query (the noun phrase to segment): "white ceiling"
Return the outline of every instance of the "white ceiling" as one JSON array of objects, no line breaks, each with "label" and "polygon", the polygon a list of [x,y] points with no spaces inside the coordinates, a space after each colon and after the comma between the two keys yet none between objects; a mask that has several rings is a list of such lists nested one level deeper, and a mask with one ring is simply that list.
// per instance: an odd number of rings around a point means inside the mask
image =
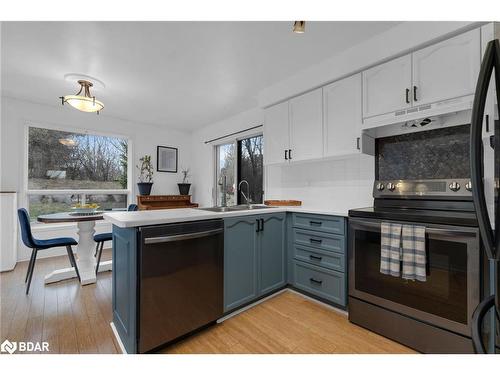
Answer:
[{"label": "white ceiling", "polygon": [[102,80],[107,88],[94,91],[95,96],[105,104],[104,114],[137,122],[171,127],[189,131],[257,106],[257,93],[263,89],[297,72],[398,24],[394,22],[307,22],[305,35],[291,33],[292,22],[3,22],[2,37],[2,90],[5,95],[51,105],[59,105],[59,96],[76,93],[78,84],[65,81],[63,76],[68,73],[82,73]]}]

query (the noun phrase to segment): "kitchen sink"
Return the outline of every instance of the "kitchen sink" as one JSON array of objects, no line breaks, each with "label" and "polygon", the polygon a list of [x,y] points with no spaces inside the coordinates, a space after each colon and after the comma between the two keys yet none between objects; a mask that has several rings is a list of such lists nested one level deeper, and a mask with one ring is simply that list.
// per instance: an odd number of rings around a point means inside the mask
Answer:
[{"label": "kitchen sink", "polygon": [[227,212],[242,211],[251,210],[262,209],[271,208],[273,207],[262,205],[248,205],[242,204],[244,205],[238,205],[225,207],[219,206],[215,207],[199,208],[197,209],[207,211],[214,212]]}]

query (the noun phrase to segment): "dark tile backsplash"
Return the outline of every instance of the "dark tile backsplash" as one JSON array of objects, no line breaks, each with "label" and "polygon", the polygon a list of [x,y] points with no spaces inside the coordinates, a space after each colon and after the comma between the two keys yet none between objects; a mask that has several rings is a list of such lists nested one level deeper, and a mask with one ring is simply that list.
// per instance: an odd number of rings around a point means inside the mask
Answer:
[{"label": "dark tile backsplash", "polygon": [[470,178],[469,163],[469,147],[470,125],[464,125],[413,133],[376,139],[377,155],[376,159],[378,175],[377,179],[382,180],[405,179],[437,179]]}]

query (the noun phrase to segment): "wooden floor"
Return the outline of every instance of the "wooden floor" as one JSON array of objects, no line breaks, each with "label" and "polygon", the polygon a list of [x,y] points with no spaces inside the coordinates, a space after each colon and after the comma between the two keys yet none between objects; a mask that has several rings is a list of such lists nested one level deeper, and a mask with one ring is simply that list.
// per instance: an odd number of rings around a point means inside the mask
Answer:
[{"label": "wooden floor", "polygon": [[[49,341],[51,353],[116,353],[120,351],[109,324],[112,318],[111,309],[111,271],[99,274],[97,283],[81,287],[75,279],[47,285],[43,285],[43,276],[54,269],[68,266],[67,256],[37,260],[29,297],[24,294],[24,280],[27,262],[18,263],[14,271],[0,273],[0,343],[7,339],[14,341]],[[236,316],[164,349],[162,353],[368,353],[413,353],[412,350],[350,323],[345,315],[291,292],[284,292]],[[110,259],[110,253],[105,251],[102,259]]]}]

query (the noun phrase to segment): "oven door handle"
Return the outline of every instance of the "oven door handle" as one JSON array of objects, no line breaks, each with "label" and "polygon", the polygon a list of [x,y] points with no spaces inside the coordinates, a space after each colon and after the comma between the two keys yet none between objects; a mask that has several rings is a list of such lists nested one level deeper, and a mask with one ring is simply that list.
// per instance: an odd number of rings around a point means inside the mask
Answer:
[{"label": "oven door handle", "polygon": [[[429,228],[424,225],[426,234],[436,235],[451,236],[456,236],[475,237],[477,236],[476,232],[472,231],[460,230],[456,229],[436,228]],[[355,229],[356,227],[361,228],[377,229],[379,232],[381,229],[381,222],[352,221],[350,225],[352,225]]]}]

